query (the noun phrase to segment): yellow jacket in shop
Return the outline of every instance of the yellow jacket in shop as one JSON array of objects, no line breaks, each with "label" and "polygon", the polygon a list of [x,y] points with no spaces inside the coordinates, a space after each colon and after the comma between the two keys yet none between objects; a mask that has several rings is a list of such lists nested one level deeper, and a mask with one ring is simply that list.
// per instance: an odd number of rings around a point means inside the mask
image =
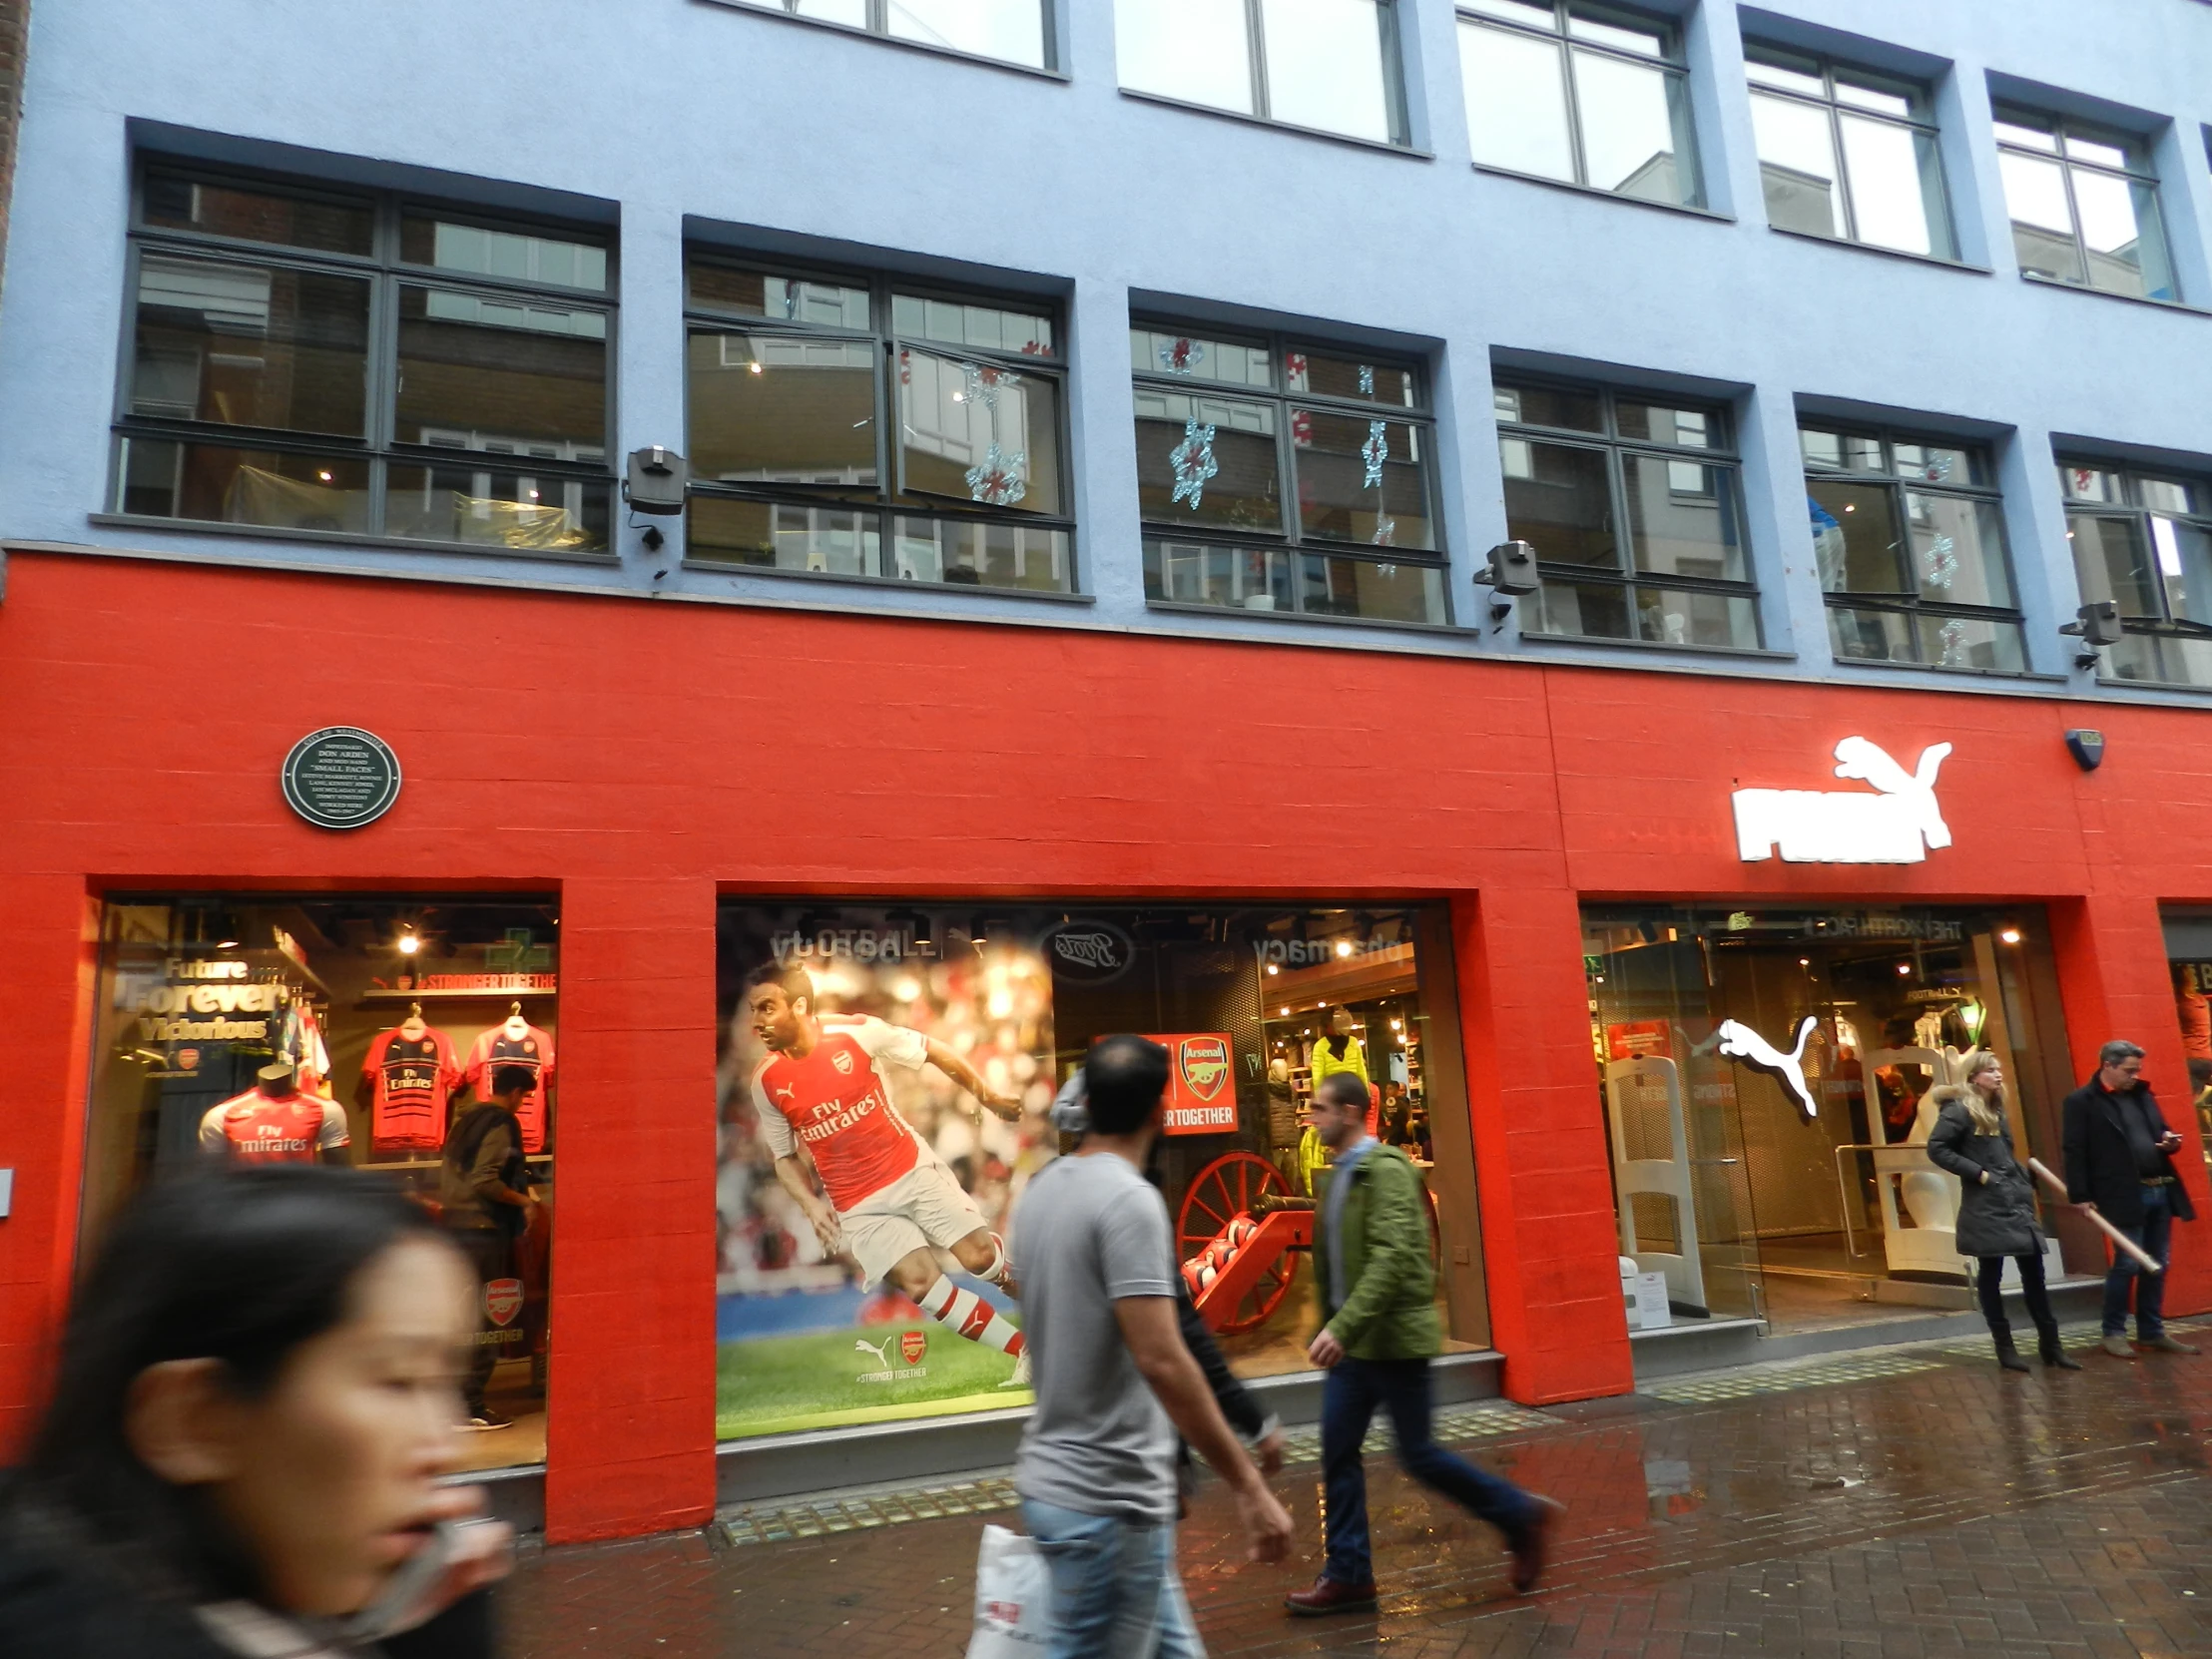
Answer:
[{"label": "yellow jacket in shop", "polygon": [[1357,1037],[1347,1037],[1345,1052],[1341,1058],[1332,1051],[1332,1038],[1325,1036],[1315,1043],[1311,1063],[1311,1085],[1317,1088],[1326,1077],[1339,1073],[1352,1073],[1364,1084],[1371,1083],[1364,1046]]}]

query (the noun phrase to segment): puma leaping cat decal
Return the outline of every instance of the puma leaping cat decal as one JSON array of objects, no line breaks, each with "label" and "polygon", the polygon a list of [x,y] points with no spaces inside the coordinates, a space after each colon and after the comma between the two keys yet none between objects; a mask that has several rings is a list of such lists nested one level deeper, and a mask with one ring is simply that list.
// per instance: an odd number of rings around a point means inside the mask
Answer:
[{"label": "puma leaping cat decal", "polygon": [[1809,1014],[1799,1022],[1793,1049],[1786,1053],[1778,1050],[1756,1031],[1736,1020],[1723,1021],[1716,1030],[1718,1054],[1773,1075],[1795,1100],[1810,1121],[1818,1118],[1818,1105],[1804,1073],[1803,1062],[1808,1040],[1819,1024],[1817,1017]]}]

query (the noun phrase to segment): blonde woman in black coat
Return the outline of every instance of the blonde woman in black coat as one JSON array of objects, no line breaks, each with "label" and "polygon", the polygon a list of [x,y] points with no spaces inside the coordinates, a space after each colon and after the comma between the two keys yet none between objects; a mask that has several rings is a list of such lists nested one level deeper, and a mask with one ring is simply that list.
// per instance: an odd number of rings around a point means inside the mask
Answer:
[{"label": "blonde woman in black coat", "polygon": [[1976,1050],[1963,1061],[1965,1082],[1936,1088],[1938,1117],[1926,1145],[1931,1161],[1960,1179],[1962,1192],[1955,1228],[1959,1254],[1977,1258],[1976,1292],[1992,1336],[1999,1365],[2008,1371],[2026,1372],[2030,1367],[2017,1353],[2002,1304],[2001,1277],[2006,1256],[2017,1264],[2027,1311],[2038,1332],[2040,1358],[2046,1366],[2064,1370],[2081,1369],[2063,1351],[2046,1292],[2040,1228],[2031,1177],[2015,1159],[2004,1111],[2002,1065],[1992,1052]]}]

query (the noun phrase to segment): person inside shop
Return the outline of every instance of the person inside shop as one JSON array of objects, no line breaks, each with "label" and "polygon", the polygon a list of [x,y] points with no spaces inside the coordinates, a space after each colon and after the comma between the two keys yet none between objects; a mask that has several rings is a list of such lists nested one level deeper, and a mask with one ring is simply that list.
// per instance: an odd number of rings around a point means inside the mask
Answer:
[{"label": "person inside shop", "polygon": [[1432,1434],[1430,1361],[1442,1349],[1431,1242],[1418,1174],[1401,1151],[1380,1145],[1365,1128],[1369,1099],[1358,1078],[1342,1073],[1320,1083],[1308,1112],[1333,1161],[1322,1182],[1313,1249],[1314,1278],[1324,1323],[1309,1347],[1309,1359],[1328,1373],[1321,1406],[1326,1556],[1323,1571],[1310,1588],[1287,1595],[1286,1606],[1297,1617],[1373,1609],[1376,1602],[1362,1448],[1377,1407],[1388,1411],[1404,1471],[1501,1530],[1512,1556],[1510,1580],[1515,1593],[1531,1592],[1541,1575],[1560,1505],[1486,1472],[1437,1444]]},{"label": "person inside shop", "polygon": [[440,1168],[440,1200],[446,1227],[477,1271],[482,1316],[464,1391],[468,1426],[480,1430],[509,1426],[511,1420],[489,1404],[486,1391],[500,1352],[500,1339],[513,1329],[513,1303],[504,1322],[492,1313],[502,1297],[519,1298],[520,1286],[515,1277],[515,1244],[529,1226],[536,1200],[527,1166],[518,1108],[536,1085],[536,1076],[524,1065],[501,1065],[490,1074],[491,1097],[476,1101],[457,1119],[446,1140]]},{"label": "person inside shop", "polygon": [[[2185,1143],[2169,1126],[2141,1073],[2144,1050],[2132,1041],[2117,1038],[2101,1045],[2098,1074],[2064,1100],[2062,1132],[2067,1196],[2084,1214],[2099,1214],[2164,1267],[2170,1260],[2172,1222],[2194,1219],[2193,1207],[2170,1158]],[[2144,1273],[2126,1253],[2115,1251],[2105,1284],[2102,1317],[2102,1348],[2115,1359],[2135,1359],[2125,1334],[2132,1287],[2138,1347],[2173,1354],[2195,1354],[2199,1350],[2166,1334],[2162,1314],[2165,1273]]]},{"label": "person inside shop", "polygon": [[487,1585],[507,1571],[511,1531],[483,1519],[481,1490],[440,1484],[457,1462],[458,1372],[473,1324],[470,1270],[423,1210],[381,1179],[349,1171],[294,1165],[207,1170],[151,1189],[118,1219],[75,1298],[62,1340],[56,1386],[24,1460],[0,1479],[0,1659],[331,1659],[367,1649],[393,1659],[488,1659],[495,1650]]},{"label": "person inside shop", "polygon": [[1983,1049],[1969,1054],[1961,1064],[1964,1082],[1938,1086],[1933,1093],[1939,1115],[1927,1143],[1928,1158],[1962,1182],[1955,1237],[1959,1254],[1977,1259],[1976,1293],[2002,1369],[2019,1372],[2030,1370],[2016,1350],[2002,1300],[2002,1275],[2006,1257],[2016,1262],[2025,1306],[2038,1334],[2039,1356],[2044,1366],[2073,1372],[2081,1367],[2064,1353],[2045,1287],[2043,1241],[2031,1178],[2016,1159],[2005,1111],[2002,1066],[1996,1055]]}]

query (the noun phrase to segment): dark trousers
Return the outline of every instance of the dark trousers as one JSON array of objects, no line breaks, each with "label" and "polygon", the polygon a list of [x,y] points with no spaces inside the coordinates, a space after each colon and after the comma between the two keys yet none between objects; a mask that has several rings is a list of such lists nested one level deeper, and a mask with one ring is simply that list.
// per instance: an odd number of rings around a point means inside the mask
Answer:
[{"label": "dark trousers", "polygon": [[[482,1287],[494,1280],[513,1277],[514,1243],[502,1228],[484,1229],[453,1229],[450,1236],[472,1263],[479,1281],[479,1333],[473,1350],[469,1374],[464,1384],[465,1401],[472,1411],[483,1406],[493,1367],[506,1351],[492,1339],[520,1329],[518,1324],[503,1328],[491,1319]],[[525,1350],[517,1343],[512,1351],[519,1356]]]},{"label": "dark trousers", "polygon": [[[2137,1341],[2150,1342],[2163,1335],[2162,1303],[2165,1273],[2145,1274],[2130,1256],[2115,1249],[2105,1283],[2101,1326],[2105,1335],[2125,1335],[2130,1290],[2133,1286]],[[2145,1186],[2142,1190],[2143,1217],[2140,1225],[2119,1229],[2164,1267],[2170,1263],[2172,1214],[2167,1186]]]},{"label": "dark trousers", "polygon": [[1399,1462],[1415,1480],[1449,1497],[1504,1532],[1509,1542],[1517,1542],[1537,1510],[1534,1500],[1511,1482],[1483,1471],[1438,1445],[1432,1437],[1428,1361],[1363,1361],[1348,1356],[1327,1374],[1322,1411],[1322,1441],[1326,1504],[1326,1578],[1361,1585],[1373,1583],[1373,1570],[1362,1446],[1378,1405],[1387,1412],[1396,1438]]},{"label": "dark trousers", "polygon": [[[2041,1349],[2046,1356],[2058,1346],[2057,1325],[2047,1297],[2044,1262],[2040,1252],[2029,1252],[2012,1258],[2018,1266],[2025,1306],[2038,1335]],[[2005,1257],[1979,1257],[1976,1278],[1977,1299],[1992,1334],[2000,1344],[2010,1339],[2010,1327],[2002,1305],[2001,1278]]]}]

